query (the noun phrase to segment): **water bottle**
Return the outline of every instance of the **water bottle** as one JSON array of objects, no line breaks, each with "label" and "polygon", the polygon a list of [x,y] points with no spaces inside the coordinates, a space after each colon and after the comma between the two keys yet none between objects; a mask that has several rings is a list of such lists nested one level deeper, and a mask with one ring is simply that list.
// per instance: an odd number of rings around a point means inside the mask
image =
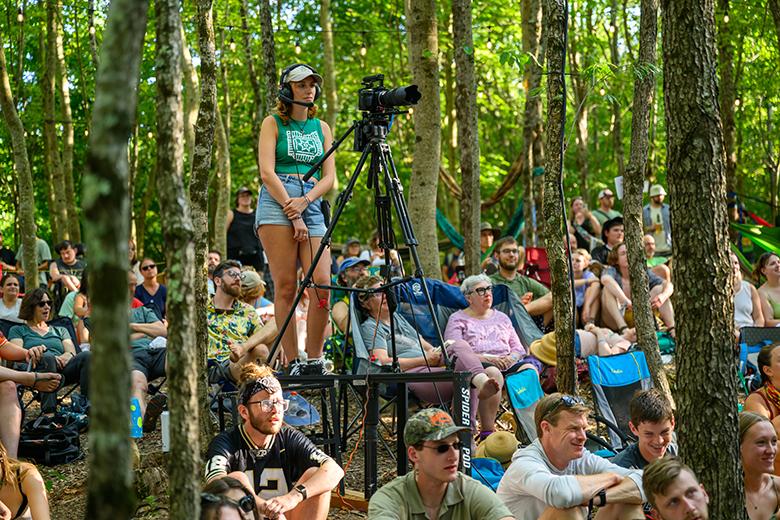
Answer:
[{"label": "water bottle", "polygon": [[169,411],[162,411],[161,418],[162,446],[162,452],[170,452],[170,420]]},{"label": "water bottle", "polygon": [[134,439],[143,438],[143,418],[140,409],[140,404],[138,398],[131,398],[131,403],[130,407],[131,415],[131,428],[130,437]]}]

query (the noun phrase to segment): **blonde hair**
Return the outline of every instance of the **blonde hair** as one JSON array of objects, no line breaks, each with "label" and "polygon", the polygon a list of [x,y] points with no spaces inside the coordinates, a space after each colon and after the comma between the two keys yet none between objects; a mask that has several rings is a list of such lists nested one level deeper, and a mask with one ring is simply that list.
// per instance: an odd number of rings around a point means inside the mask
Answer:
[{"label": "blonde hair", "polygon": [[771,424],[771,421],[765,417],[756,413],[746,411],[739,414],[739,444],[741,445],[747,432],[755,425],[762,422],[767,422]]},{"label": "blonde hair", "polygon": [[546,421],[556,427],[560,414],[567,411],[579,415],[583,415],[589,413],[589,409],[586,405],[577,403],[570,406],[564,404],[564,394],[557,392],[542,398],[537,404],[534,414],[534,420],[538,437],[541,438],[542,434],[541,422]]},{"label": "blonde hair", "polygon": [[[7,486],[20,486],[22,481],[27,473],[33,466],[29,464],[21,462],[15,459],[10,458],[6,449],[2,442],[0,440],[0,487]],[[17,483],[17,475],[19,481]]]},{"label": "blonde hair", "polygon": [[[276,112],[283,124],[283,125],[288,126],[290,119],[290,114],[291,104],[285,102],[281,100],[277,100]],[[314,118],[317,112],[317,106],[313,106],[308,108],[307,113],[307,118]]]},{"label": "blonde hair", "polygon": [[574,253],[579,255],[585,258],[587,264],[588,264],[592,261],[592,257],[589,252],[585,249],[581,248],[579,248],[574,251]]}]

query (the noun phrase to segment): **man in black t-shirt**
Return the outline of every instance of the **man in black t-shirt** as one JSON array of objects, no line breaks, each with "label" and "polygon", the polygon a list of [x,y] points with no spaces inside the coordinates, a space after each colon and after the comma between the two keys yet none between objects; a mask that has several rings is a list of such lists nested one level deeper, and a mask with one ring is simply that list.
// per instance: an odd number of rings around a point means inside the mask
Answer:
[{"label": "man in black t-shirt", "polygon": [[221,433],[211,443],[207,452],[205,474],[207,481],[229,476],[237,479],[255,493],[258,510],[269,518],[277,518],[284,513],[286,519],[324,520],[329,512],[330,491],[337,486],[344,474],[343,469],[299,431],[283,425],[284,412],[290,403],[283,399],[281,386],[269,368],[252,364],[244,367],[242,372],[238,411],[244,423],[231,430]]}]

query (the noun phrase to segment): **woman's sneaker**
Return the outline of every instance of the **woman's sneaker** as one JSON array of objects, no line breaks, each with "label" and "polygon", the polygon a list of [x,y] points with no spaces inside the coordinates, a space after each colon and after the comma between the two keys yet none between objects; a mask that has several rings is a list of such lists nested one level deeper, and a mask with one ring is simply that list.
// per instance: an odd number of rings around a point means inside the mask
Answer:
[{"label": "woman's sneaker", "polygon": [[314,375],[318,376],[323,375],[331,375],[332,373],[323,358],[315,358],[307,361],[302,370],[305,375]]}]

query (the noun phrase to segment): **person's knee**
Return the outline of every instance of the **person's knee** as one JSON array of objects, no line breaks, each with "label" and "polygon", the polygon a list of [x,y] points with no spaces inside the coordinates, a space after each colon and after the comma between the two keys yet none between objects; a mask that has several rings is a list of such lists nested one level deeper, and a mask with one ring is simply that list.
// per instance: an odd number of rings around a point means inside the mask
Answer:
[{"label": "person's knee", "polygon": [[131,373],[131,376],[133,391],[136,392],[146,393],[148,389],[148,382],[146,376],[141,372],[137,370],[133,370]]},{"label": "person's knee", "polygon": [[501,372],[496,366],[485,367],[485,372],[489,377],[493,379],[502,387],[504,380],[503,376]]},{"label": "person's knee", "polygon": [[16,384],[12,381],[4,381],[0,383],[0,405],[5,409],[6,406],[14,406],[18,409],[18,399],[17,388]]},{"label": "person's knee", "polygon": [[577,507],[566,509],[559,509],[551,507],[548,507],[539,518],[539,520],[585,520],[585,515],[584,515],[581,507]]}]

